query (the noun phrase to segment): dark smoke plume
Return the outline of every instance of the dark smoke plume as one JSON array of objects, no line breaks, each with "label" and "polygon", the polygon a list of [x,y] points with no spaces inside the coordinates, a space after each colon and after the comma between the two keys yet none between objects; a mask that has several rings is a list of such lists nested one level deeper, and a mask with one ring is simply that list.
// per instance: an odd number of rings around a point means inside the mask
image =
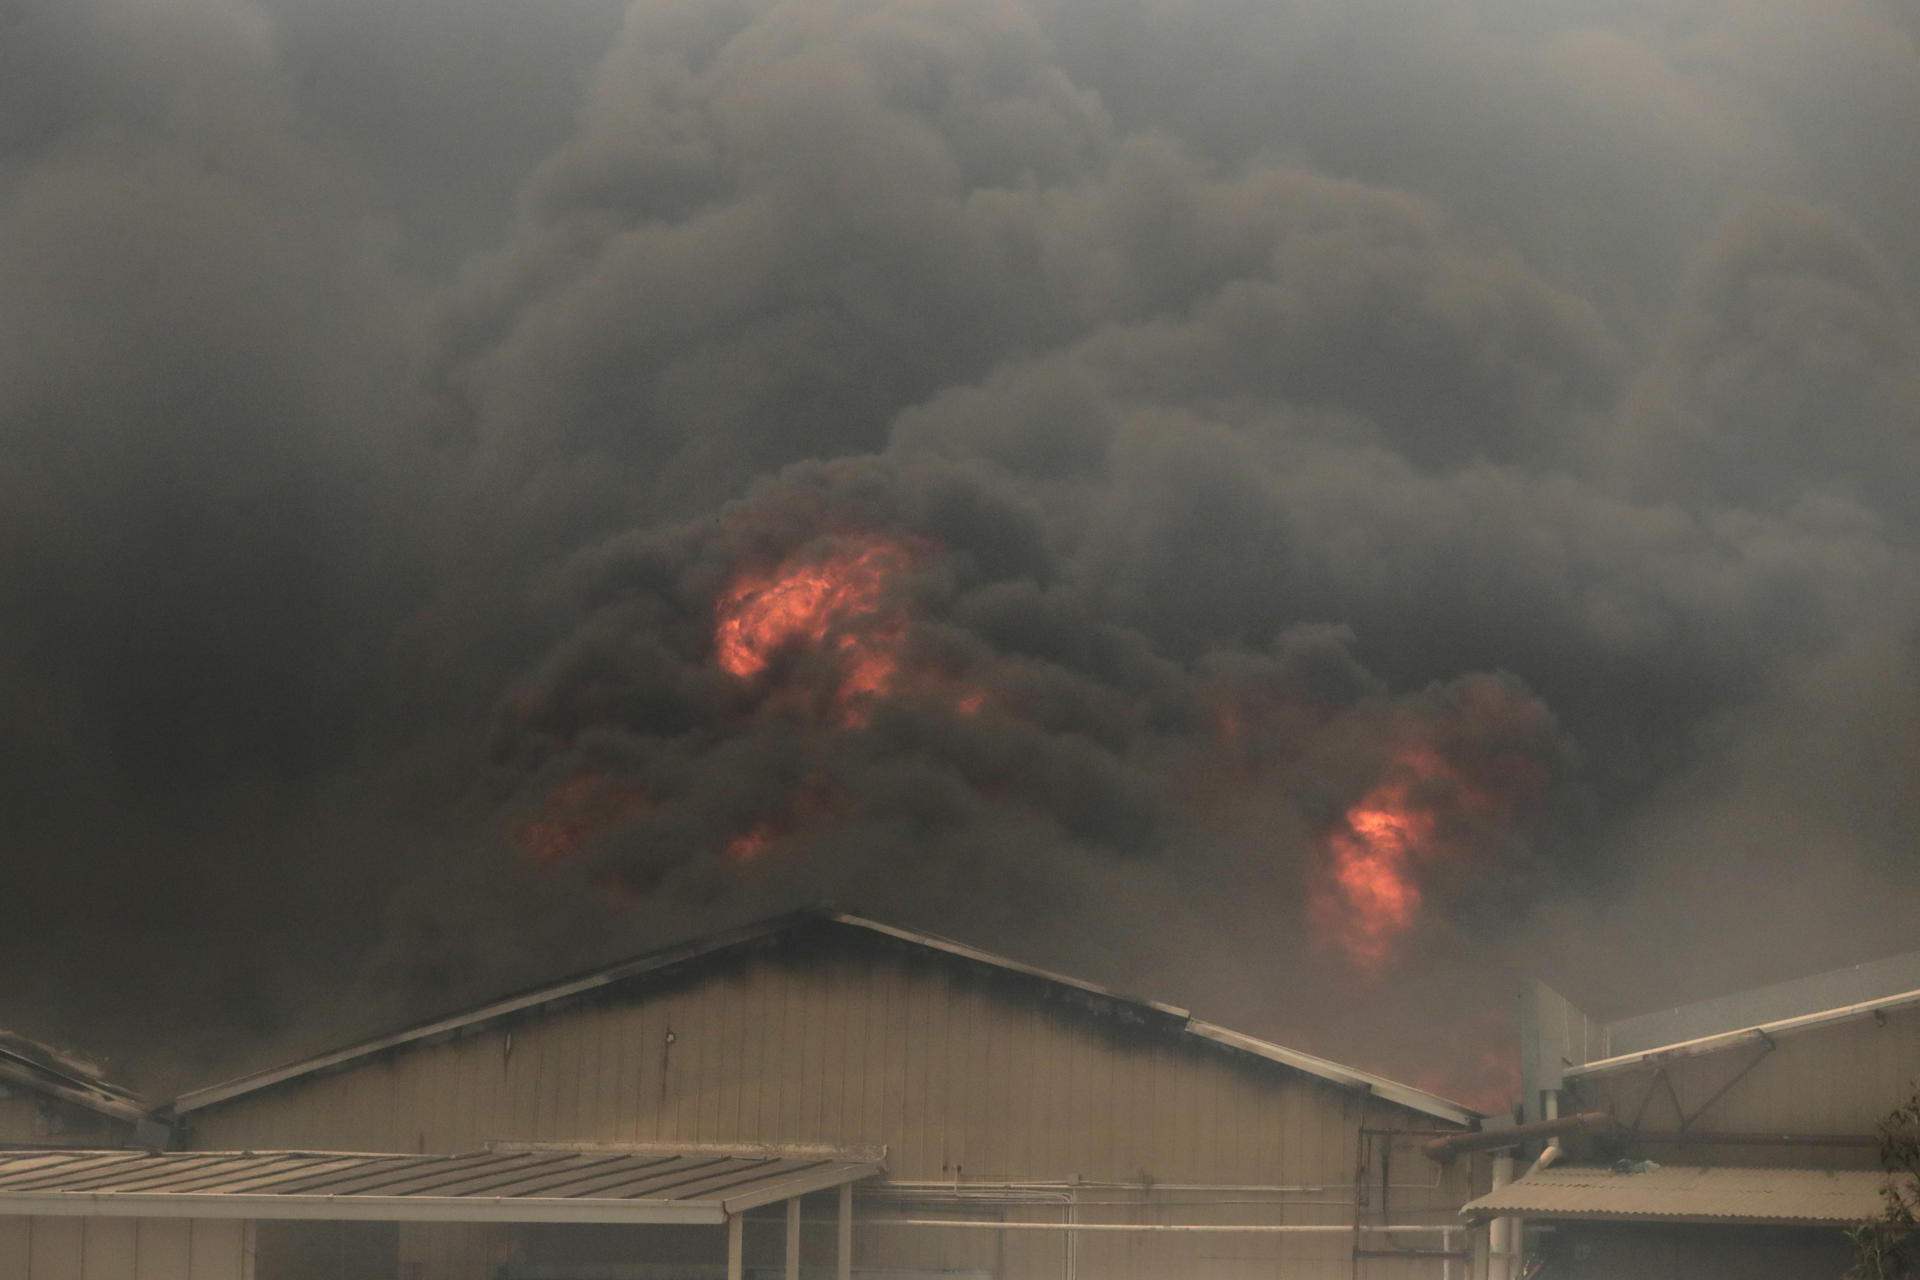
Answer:
[{"label": "dark smoke plume", "polygon": [[1193,2],[1162,0],[593,0],[538,7],[429,0],[23,0],[0,10],[0,791],[9,848],[0,910],[6,1022],[111,1053],[121,1069],[163,1086],[726,922],[824,898],[1189,1004],[1221,1021],[1498,1102],[1506,986],[1535,971],[1604,1013],[1780,978],[1909,945],[1920,755],[1913,488],[1920,477],[1920,149],[1920,24],[1896,0]]}]

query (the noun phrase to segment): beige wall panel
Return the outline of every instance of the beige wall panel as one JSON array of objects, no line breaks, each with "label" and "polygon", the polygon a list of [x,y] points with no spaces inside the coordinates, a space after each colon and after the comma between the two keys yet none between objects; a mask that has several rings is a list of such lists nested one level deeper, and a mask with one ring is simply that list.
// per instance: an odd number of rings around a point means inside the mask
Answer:
[{"label": "beige wall panel", "polygon": [[[33,1099],[22,1093],[15,1092],[5,1096],[0,1096],[0,1142],[28,1144],[41,1140],[35,1132]],[[8,1086],[0,1086],[1,1091]]]},{"label": "beige wall panel", "polygon": [[[1668,1076],[1685,1115],[1701,1110],[1690,1127],[1700,1130],[1871,1134],[1882,1117],[1909,1095],[1912,1080],[1920,1073],[1920,1009],[1888,1013],[1884,1025],[1865,1018],[1780,1038],[1771,1052],[1760,1054],[1761,1044],[1668,1063]],[[1631,1069],[1577,1084],[1580,1105],[1609,1110],[1624,1123],[1639,1115],[1642,1129],[1665,1130],[1679,1126],[1673,1099],[1650,1067]],[[1780,1153],[1748,1148],[1745,1157],[1729,1147],[1727,1158],[1743,1163],[1779,1162]],[[1819,1153],[1821,1163],[1860,1163],[1856,1157],[1843,1161],[1828,1148]],[[1751,1062],[1751,1068],[1715,1101],[1713,1095]]]},{"label": "beige wall panel", "polygon": [[502,1264],[520,1259],[518,1238],[510,1228],[489,1224],[435,1224],[400,1224],[397,1253],[402,1275],[425,1280],[483,1280],[494,1275]]},{"label": "beige wall panel", "polygon": [[85,1280],[133,1280],[136,1272],[138,1222],[129,1218],[85,1218],[82,1274]]},{"label": "beige wall panel", "polygon": [[41,1217],[33,1220],[29,1244],[28,1280],[83,1280],[84,1236],[84,1219],[61,1217]]},{"label": "beige wall panel", "polygon": [[252,1280],[248,1266],[248,1223],[241,1221],[193,1221],[190,1225],[190,1273],[193,1280]]},{"label": "beige wall panel", "polygon": [[28,1267],[33,1219],[25,1217],[0,1216],[0,1276],[26,1276]]},{"label": "beige wall panel", "polygon": [[190,1280],[192,1263],[192,1223],[186,1220],[141,1219],[137,1223],[137,1280]]}]

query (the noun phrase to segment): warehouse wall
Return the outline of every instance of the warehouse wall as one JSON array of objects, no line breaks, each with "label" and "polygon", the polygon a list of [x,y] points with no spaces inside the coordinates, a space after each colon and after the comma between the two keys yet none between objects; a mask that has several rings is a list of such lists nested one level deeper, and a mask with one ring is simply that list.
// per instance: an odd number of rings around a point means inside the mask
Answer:
[{"label": "warehouse wall", "polygon": [[[841,947],[757,954],[638,995],[608,999],[267,1091],[192,1115],[195,1147],[465,1151],[491,1140],[616,1142],[815,1142],[886,1145],[889,1183],[1051,1182],[1060,1186],[1022,1202],[974,1203],[974,1211],[1032,1221],[1349,1222],[1363,1106],[1370,1126],[1431,1127],[1432,1119],[1311,1077],[1158,1028],[1130,1024],[1086,997],[901,948]],[[895,1206],[863,1198],[856,1256],[860,1265],[985,1272],[1012,1277],[1206,1277],[1349,1276],[1352,1239],[1347,1236],[1089,1234],[886,1226],[879,1218],[951,1214],[952,1205]],[[1407,1138],[1395,1151],[1394,1215],[1446,1219],[1468,1197],[1469,1161],[1438,1172]],[[433,1232],[438,1256],[499,1256],[497,1240],[465,1245]],[[1438,1276],[1437,1265],[1382,1261],[1365,1276]],[[422,1266],[423,1280],[460,1269]],[[1233,1190],[1178,1191],[1171,1183]]]},{"label": "warehouse wall", "polygon": [[[1770,1052],[1756,1036],[1752,1045],[1666,1063],[1663,1081],[1654,1066],[1639,1066],[1597,1078],[1571,1080],[1578,1108],[1607,1110],[1626,1124],[1638,1117],[1642,1130],[1673,1130],[1683,1116],[1704,1108],[1688,1127],[1702,1131],[1843,1134],[1872,1134],[1881,1120],[1909,1095],[1920,1066],[1920,1008],[1888,1012],[1881,1021],[1866,1017],[1782,1037]],[[1868,1149],[1725,1147],[1687,1147],[1685,1159],[1702,1164],[1759,1164],[1875,1168],[1876,1152]]]},{"label": "warehouse wall", "polygon": [[130,1125],[79,1106],[39,1095],[17,1084],[0,1084],[0,1143],[10,1144],[85,1147],[112,1147],[124,1144],[131,1130]]},{"label": "warehouse wall", "polygon": [[70,1217],[0,1217],[0,1276],[10,1280],[253,1280],[253,1225],[244,1222]]}]

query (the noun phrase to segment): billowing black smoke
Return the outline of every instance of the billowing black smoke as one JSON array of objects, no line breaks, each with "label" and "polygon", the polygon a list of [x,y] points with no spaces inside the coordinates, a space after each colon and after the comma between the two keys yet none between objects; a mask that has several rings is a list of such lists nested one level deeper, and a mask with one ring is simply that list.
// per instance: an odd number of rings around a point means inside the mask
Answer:
[{"label": "billowing black smoke", "polygon": [[[1515,969],[1539,970],[1603,1008],[1821,967],[1905,944],[1920,747],[1912,488],[1920,471],[1919,156],[1897,123],[1920,117],[1911,8],[1885,2],[1260,4],[1147,0],[607,0],[538,10],[425,0],[27,0],[0,15],[0,772],[9,852],[0,921],[9,1021],[106,1047],[157,1079],[388,1017],[692,930],[824,897],[1161,995],[1336,1055],[1416,1071],[1404,1030],[1419,1010],[1497,1011]],[[866,556],[858,590],[730,663],[724,639],[785,575],[839,571]]]}]

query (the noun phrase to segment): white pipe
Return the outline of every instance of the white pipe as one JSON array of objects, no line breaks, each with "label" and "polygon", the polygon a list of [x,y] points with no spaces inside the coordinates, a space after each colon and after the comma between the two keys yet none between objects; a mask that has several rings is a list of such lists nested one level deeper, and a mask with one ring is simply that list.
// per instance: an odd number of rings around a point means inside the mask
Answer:
[{"label": "white pipe", "polygon": [[[986,1220],[873,1218],[862,1219],[863,1227],[898,1226],[984,1229],[997,1230],[1211,1233],[1310,1234],[1352,1233],[1355,1229],[1351,1224],[1259,1224],[1237,1225],[1213,1224],[1166,1224],[1009,1222]],[[1359,1231],[1377,1233],[1438,1232],[1444,1234],[1460,1229],[1454,1226],[1434,1224],[1362,1224]]]},{"label": "white pipe", "polygon": [[[1051,1182],[966,1182],[915,1180],[885,1180],[859,1186],[858,1193],[861,1199],[966,1200],[978,1201],[1023,1199],[1033,1202],[1100,1204],[1140,1204],[1137,1200],[1093,1200],[1080,1192],[1101,1191],[1149,1195],[1162,1192],[1179,1195],[1208,1193],[1283,1196],[1326,1193],[1333,1189],[1320,1185],[1223,1184],[1139,1182]],[[1351,1194],[1324,1200],[1285,1200],[1288,1205],[1351,1205]],[[1438,1177],[1432,1181],[1390,1184],[1390,1189],[1433,1191],[1440,1185]],[[1277,1200],[1234,1200],[1183,1200],[1170,1203],[1187,1204],[1282,1203]]]},{"label": "white pipe", "polygon": [[[1489,1234],[1489,1280],[1512,1280],[1512,1243],[1514,1220],[1510,1217],[1493,1218]],[[1492,1187],[1496,1191],[1513,1181],[1513,1157],[1505,1154],[1494,1157],[1492,1168]]]}]

